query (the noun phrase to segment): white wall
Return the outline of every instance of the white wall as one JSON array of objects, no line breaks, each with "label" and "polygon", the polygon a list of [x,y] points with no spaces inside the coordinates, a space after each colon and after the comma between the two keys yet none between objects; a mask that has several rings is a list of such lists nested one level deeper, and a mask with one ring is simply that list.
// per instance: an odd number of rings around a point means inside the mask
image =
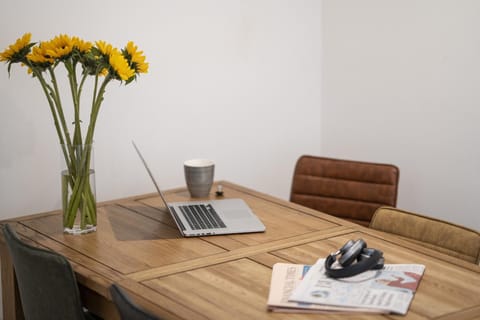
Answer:
[{"label": "white wall", "polygon": [[[97,127],[96,144],[97,195],[101,201],[154,190],[130,144],[132,138],[140,145],[162,185],[168,187],[184,185],[181,161],[196,156],[213,158],[217,163],[216,179],[226,179],[284,198],[288,197],[293,166],[298,155],[306,153],[394,163],[401,168],[399,206],[480,229],[476,205],[480,185],[479,106],[480,43],[478,39],[480,2],[463,0],[383,1],[377,0],[271,1],[263,0],[141,1],[131,5],[110,1],[85,1],[76,8],[69,2],[50,0],[43,2],[3,2],[0,17],[0,50],[25,32],[32,31],[34,40],[48,39],[62,32],[92,40],[104,39],[119,47],[132,39],[144,50],[150,63],[150,73],[127,87],[110,84]],[[16,65],[9,80],[5,67],[0,76],[0,219],[59,208],[59,149],[47,105],[38,84]]]},{"label": "white wall", "polygon": [[[43,2],[27,1],[3,1],[0,16],[0,51],[12,43],[25,32],[32,32],[34,41],[47,40],[61,33],[79,36],[87,40],[105,40],[120,48],[131,39],[144,51],[150,64],[150,72],[126,88],[110,83],[97,125],[95,153],[97,192],[99,201],[155,191],[130,142],[133,138],[140,146],[163,187],[184,186],[182,161],[194,157],[208,157],[216,162],[216,179],[224,179],[284,198],[288,198],[294,163],[301,153],[320,153],[321,2],[314,0],[296,1],[280,0],[224,0],[143,1],[131,2],[85,0],[78,4],[68,1],[48,0]],[[9,80],[5,66],[0,73],[0,219],[60,208],[60,151],[47,103],[38,83],[26,75],[25,69],[16,65]]]},{"label": "white wall", "polygon": [[381,0],[324,0],[322,10],[323,33],[322,142],[322,154],[368,161],[394,163],[400,167],[399,207],[427,214],[475,228],[480,229],[479,203],[480,187],[480,48],[480,2],[464,0],[385,1]]}]

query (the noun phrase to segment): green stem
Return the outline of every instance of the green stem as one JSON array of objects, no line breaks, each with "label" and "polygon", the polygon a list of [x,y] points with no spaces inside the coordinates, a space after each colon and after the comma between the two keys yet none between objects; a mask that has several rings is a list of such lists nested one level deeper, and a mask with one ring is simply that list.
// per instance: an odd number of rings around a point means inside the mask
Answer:
[{"label": "green stem", "polygon": [[69,159],[67,163],[67,166],[70,171],[75,169],[75,157],[71,139],[68,127],[65,118],[60,97],[60,93],[57,82],[54,70],[51,66],[48,69],[51,78],[51,82],[53,85],[53,89],[50,90],[54,103],[58,117],[60,121],[61,127],[63,131],[64,141],[64,145],[65,143],[69,155]]},{"label": "green stem", "polygon": [[[90,168],[90,160],[92,149],[92,145],[87,145],[83,146],[76,146],[77,166],[76,164],[77,171],[69,173],[73,178],[74,182],[71,193],[67,206],[64,209],[64,226],[72,229],[77,215],[80,213],[81,225],[82,230],[87,224],[96,225],[96,212],[95,197],[92,191],[90,183],[90,178],[94,172]],[[64,187],[69,187],[68,185],[64,185]]]},{"label": "green stem", "polygon": [[[54,123],[67,167],[68,172],[67,176],[62,173],[62,203],[64,210],[64,221],[68,221],[68,217],[72,215],[71,211],[65,210],[68,206],[68,191],[69,185],[74,186],[75,182],[74,176],[70,173],[74,172],[70,155],[74,155],[71,146],[65,145],[64,134],[60,125],[57,113],[58,108],[56,108],[54,98],[54,91],[48,84],[42,74],[35,68],[31,68],[35,76],[36,76],[40,83],[48,102]],[[95,219],[89,219],[96,222],[96,214],[93,210],[95,209],[94,197],[89,186],[88,193],[89,197],[85,202],[89,204],[88,207],[90,211],[89,215]]]},{"label": "green stem", "polygon": [[82,79],[81,79],[78,91],[78,97],[80,98],[84,83],[88,76],[88,73],[84,72],[86,73],[83,73]]},{"label": "green stem", "polygon": [[[93,138],[96,121],[99,113],[100,108],[107,85],[112,78],[109,73],[105,78],[98,92],[98,94],[94,95],[90,117],[90,121],[87,132],[85,140],[85,144],[90,144],[93,142]],[[96,75],[96,82],[95,87],[97,87],[98,75]]]},{"label": "green stem", "polygon": [[28,63],[27,63],[39,81],[46,97],[49,105],[50,109],[54,122],[55,127],[59,140],[66,163],[69,164],[69,159],[68,152],[65,146],[65,142],[63,133],[60,126],[58,116],[56,110],[54,101],[52,99],[51,94],[52,88],[48,85],[43,76],[42,73]]},{"label": "green stem", "polygon": [[80,96],[88,74],[84,73],[79,84],[77,79],[75,62],[65,61],[65,66],[68,73],[69,82],[74,108],[74,121],[75,129],[72,142],[62,107],[60,92],[54,70],[55,66],[48,67],[51,85],[46,81],[40,69],[34,68],[28,63],[35,75],[39,80],[50,107],[55,126],[67,167],[67,172],[62,174],[62,202],[64,209],[64,226],[72,228],[79,210],[80,212],[80,227],[83,228],[88,224],[96,225],[97,216],[96,211],[95,197],[90,180],[92,173],[90,167],[93,139],[96,123],[107,85],[113,78],[108,74],[99,86],[99,76],[95,75],[94,91],[90,116],[90,122],[83,142],[80,125]]},{"label": "green stem", "polygon": [[60,121],[64,134],[66,143],[70,146],[72,145],[72,141],[71,140],[70,135],[63,111],[60,95],[60,93],[54,71],[50,66],[48,69],[51,77],[51,81],[53,85],[53,90],[52,92],[53,100],[55,104]]},{"label": "green stem", "polygon": [[68,76],[70,87],[73,102],[74,110],[74,128],[73,145],[82,145],[82,139],[80,123],[80,96],[78,92],[78,86],[76,72],[76,64],[71,62],[72,61],[67,60],[64,64],[68,72]]},{"label": "green stem", "polygon": [[[68,225],[73,224],[75,218],[75,214],[79,207],[83,196],[89,198],[92,196],[91,191],[86,195],[78,190],[85,190],[85,187],[89,180],[89,167],[91,152],[91,148],[88,148],[82,153],[80,163],[81,167],[86,169],[88,173],[79,175],[75,181],[74,187],[72,191],[72,197],[68,206],[68,211],[70,215],[68,221]],[[95,81],[95,86],[89,125],[87,131],[85,141],[85,145],[91,145],[93,141],[94,130],[96,122],[105,91],[107,85],[112,78],[108,75],[107,75],[97,93],[98,77],[97,74]]]}]

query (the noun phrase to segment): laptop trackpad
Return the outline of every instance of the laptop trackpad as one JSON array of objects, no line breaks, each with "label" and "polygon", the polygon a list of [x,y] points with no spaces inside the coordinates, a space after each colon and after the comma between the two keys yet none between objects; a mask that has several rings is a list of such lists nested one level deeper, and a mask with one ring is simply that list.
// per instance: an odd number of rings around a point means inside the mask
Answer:
[{"label": "laptop trackpad", "polygon": [[228,210],[225,210],[222,215],[225,219],[242,219],[246,217],[248,217],[248,215],[245,215],[245,211],[242,210],[232,209]]},{"label": "laptop trackpad", "polygon": [[240,219],[251,218],[252,214],[251,210],[248,206],[243,200],[235,199],[226,199],[224,200],[212,201],[212,204],[215,210],[219,213],[222,218],[227,219]]}]

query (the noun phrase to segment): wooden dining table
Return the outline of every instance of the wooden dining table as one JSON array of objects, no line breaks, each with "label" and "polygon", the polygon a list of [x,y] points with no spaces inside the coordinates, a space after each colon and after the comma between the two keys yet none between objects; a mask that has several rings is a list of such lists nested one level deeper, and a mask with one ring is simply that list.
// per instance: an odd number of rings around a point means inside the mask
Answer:
[{"label": "wooden dining table", "polygon": [[[105,319],[120,319],[107,289],[114,283],[123,288],[136,304],[164,319],[412,319],[480,319],[480,266],[448,256],[407,240],[357,225],[321,212],[292,203],[227,181],[215,182],[223,186],[224,196],[218,197],[213,186],[209,199],[242,198],[266,226],[266,232],[188,238],[182,237],[157,193],[135,196],[98,204],[98,231],[84,235],[71,235],[63,233],[61,212],[57,211],[16,218],[0,223],[10,223],[23,240],[33,245],[53,250],[65,256],[73,267],[85,306]],[[369,246],[382,250],[387,264],[425,264],[425,272],[406,315],[355,313],[333,313],[317,314],[273,312],[266,310],[273,264],[281,262],[300,264],[311,264],[335,251],[350,239],[365,239]],[[2,235],[0,239],[0,252],[2,275],[3,309],[4,320],[23,318],[12,263]],[[185,188],[175,188],[164,193],[168,201],[187,201],[191,198]]]}]

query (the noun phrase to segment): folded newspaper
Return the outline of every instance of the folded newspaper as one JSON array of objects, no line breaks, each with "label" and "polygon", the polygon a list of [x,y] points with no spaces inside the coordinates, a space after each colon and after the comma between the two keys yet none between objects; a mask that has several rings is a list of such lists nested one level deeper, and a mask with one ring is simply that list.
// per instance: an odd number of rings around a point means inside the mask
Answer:
[{"label": "folded newspaper", "polygon": [[413,264],[386,264],[382,270],[371,270],[349,278],[335,279],[325,276],[324,263],[325,259],[319,259],[314,266],[295,264],[276,263],[273,267],[270,291],[267,304],[269,310],[279,312],[304,312],[311,313],[334,312],[361,312],[406,314],[425,269],[425,265]]}]

